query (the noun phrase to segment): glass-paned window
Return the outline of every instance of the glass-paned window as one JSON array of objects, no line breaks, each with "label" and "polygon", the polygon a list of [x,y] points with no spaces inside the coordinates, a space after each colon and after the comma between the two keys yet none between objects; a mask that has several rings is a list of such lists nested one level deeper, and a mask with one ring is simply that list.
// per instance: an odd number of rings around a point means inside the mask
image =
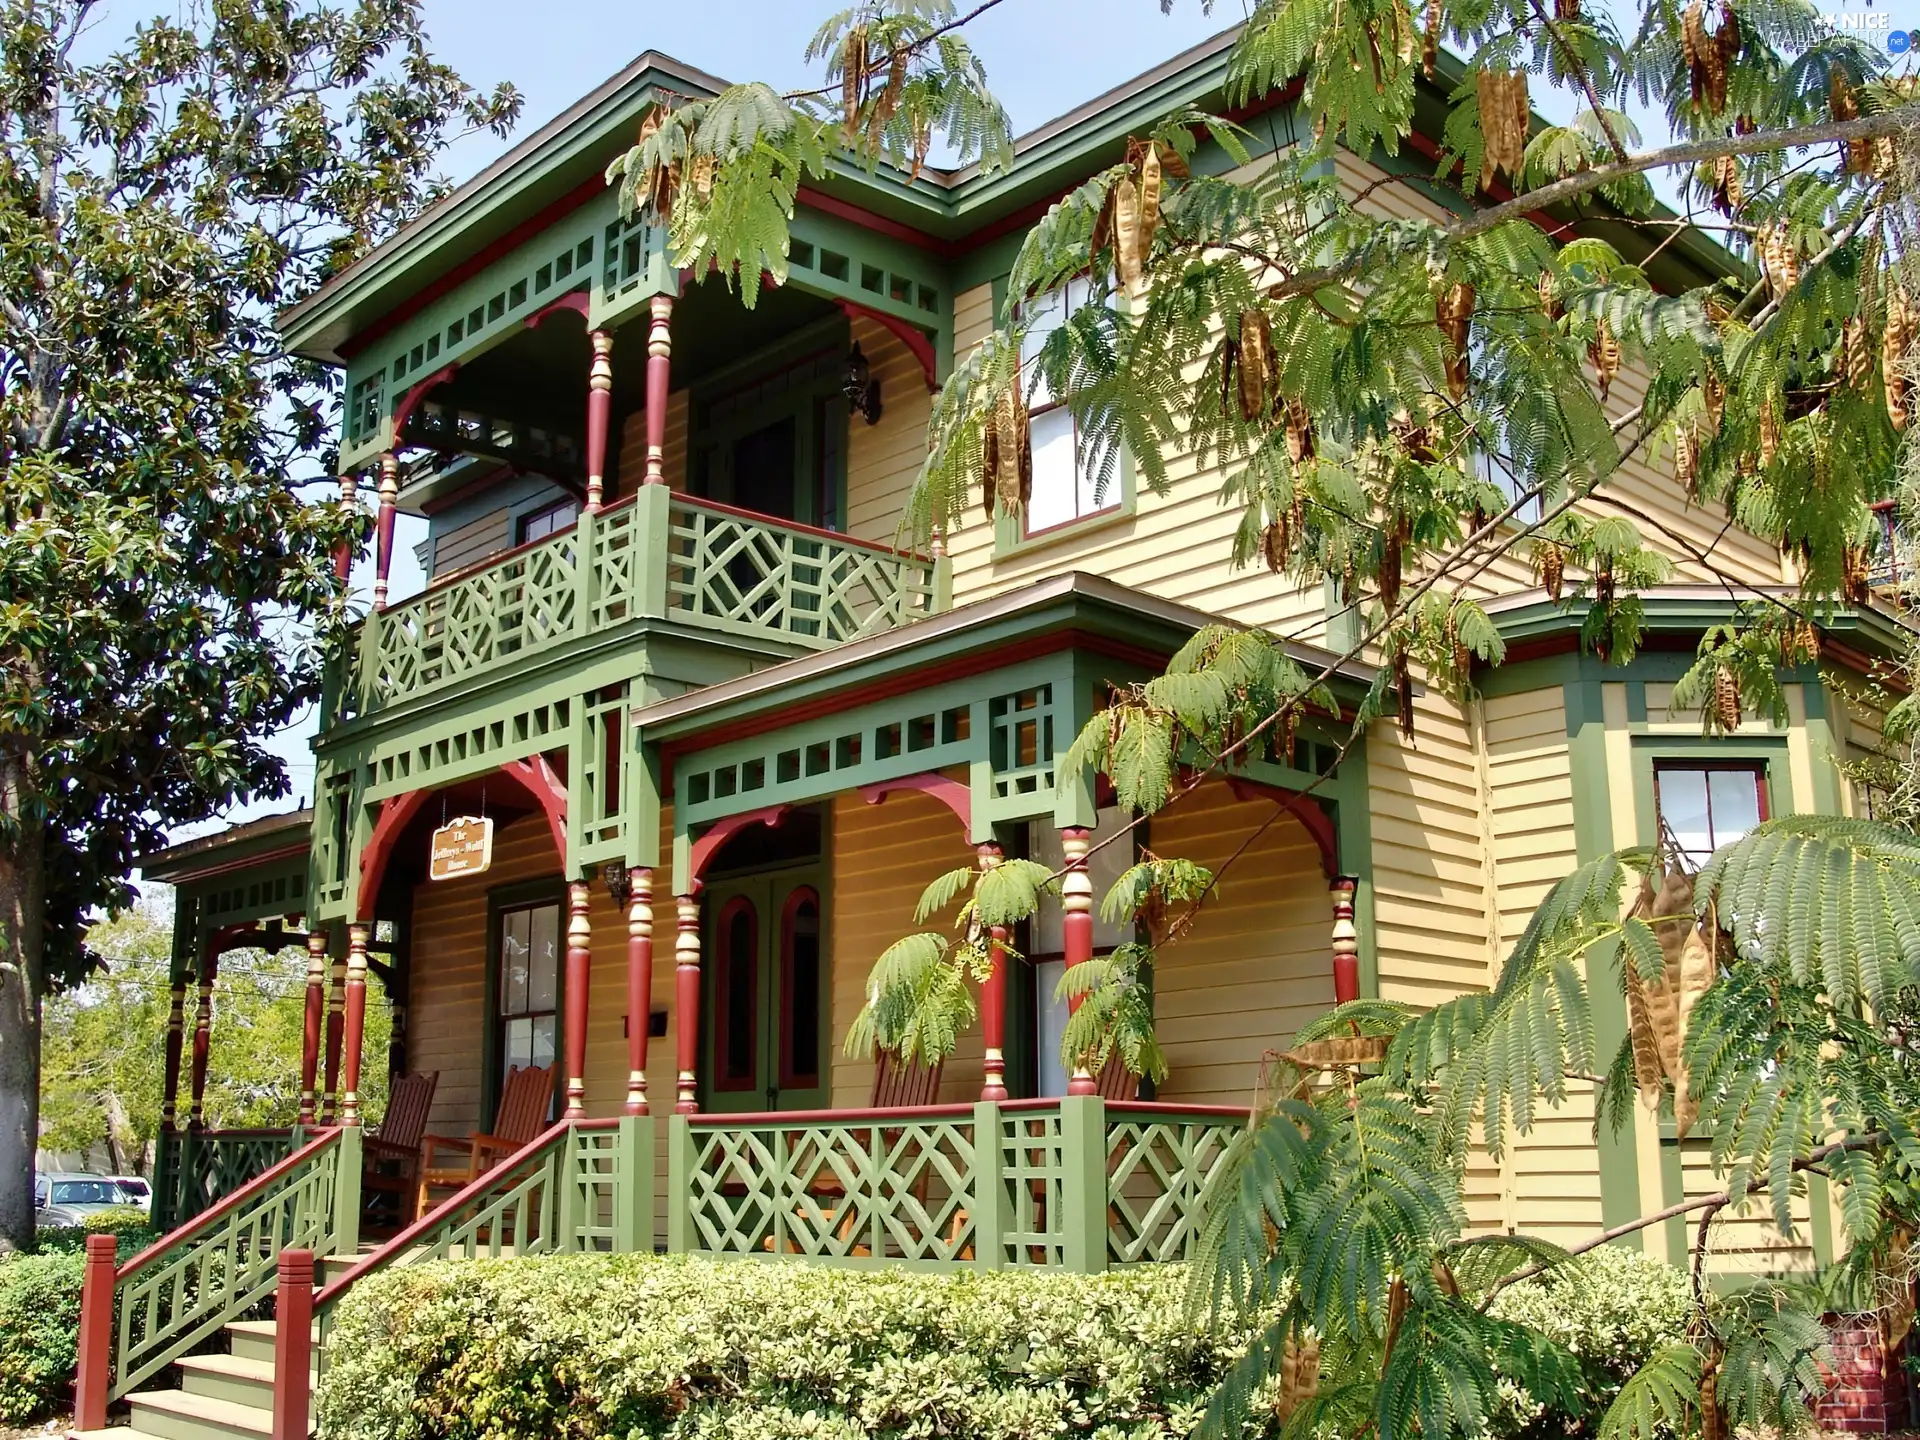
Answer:
[{"label": "glass-paned window", "polygon": [[759,943],[756,912],[750,900],[737,896],[724,907],[716,927],[715,1028],[715,1088],[724,1091],[748,1091],[758,1089],[758,1041]]},{"label": "glass-paned window", "polygon": [[[1055,998],[1058,985],[1065,972],[1063,909],[1058,896],[1043,896],[1031,924],[1031,957],[1035,983],[1035,1037],[1039,1096],[1065,1095],[1069,1078],[1060,1054],[1069,1008],[1067,1002]],[[1093,896],[1094,953],[1103,954],[1135,938],[1131,921],[1109,922],[1101,916],[1102,903],[1109,890],[1133,863],[1133,847],[1126,839],[1091,852],[1088,863]],[[1029,821],[1029,857],[1056,872],[1065,863],[1060,831],[1049,821]],[[1123,826],[1122,813],[1116,808],[1100,810],[1092,840],[1094,845]]]},{"label": "glass-paned window", "polygon": [[560,936],[559,905],[552,903],[510,909],[501,913],[498,1004],[502,1082],[513,1068],[544,1067],[553,1063],[556,1052]]},{"label": "glass-paned window", "polygon": [[1688,867],[1696,870],[1720,847],[1740,838],[1766,818],[1765,766],[1756,764],[1674,764],[1657,764],[1654,777],[1659,818]]},{"label": "glass-paned window", "polygon": [[[1072,413],[1042,380],[1031,395],[1032,491],[1024,517],[1024,531],[1031,536],[1117,507],[1121,500],[1118,474],[1110,476],[1103,492]],[[1029,327],[1022,340],[1022,369],[1031,368],[1044,344],[1073,311],[1089,300],[1089,281],[1080,278],[1027,303],[1022,310]]]},{"label": "glass-paned window", "polygon": [[565,500],[521,516],[517,524],[516,543],[525,544],[545,539],[575,523],[579,514],[579,506],[574,500]]},{"label": "glass-paned window", "polygon": [[821,980],[821,940],[820,909],[817,894],[809,887],[801,887],[789,897],[783,921],[781,971],[781,1034],[780,1087],[788,1089],[808,1089],[820,1084]]}]

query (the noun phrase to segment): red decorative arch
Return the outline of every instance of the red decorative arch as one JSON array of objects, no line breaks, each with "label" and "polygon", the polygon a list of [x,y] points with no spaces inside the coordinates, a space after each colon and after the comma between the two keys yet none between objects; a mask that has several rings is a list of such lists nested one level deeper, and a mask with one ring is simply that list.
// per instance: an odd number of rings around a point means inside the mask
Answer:
[{"label": "red decorative arch", "polygon": [[1315,842],[1320,854],[1324,873],[1330,881],[1340,875],[1337,836],[1333,820],[1321,806],[1308,797],[1282,787],[1244,777],[1229,775],[1226,782],[1237,800],[1263,798],[1272,800],[1294,815]]},{"label": "red decorative arch", "polygon": [[880,805],[891,793],[911,791],[927,794],[945,805],[956,815],[967,838],[971,840],[971,790],[966,784],[935,772],[924,772],[919,774],[878,782],[860,787],[859,794],[869,804]]},{"label": "red decorative arch", "polygon": [[526,759],[504,763],[500,768],[522,784],[540,805],[546,815],[557,850],[564,864],[567,856],[567,832],[568,798],[566,786],[543,754],[536,754]]},{"label": "red decorative arch", "polygon": [[937,389],[936,371],[937,360],[932,339],[926,332],[908,321],[854,301],[842,299],[837,302],[849,317],[864,317],[886,329],[902,342],[914,355],[923,369],[926,384],[929,391]]},{"label": "red decorative arch", "polygon": [[737,832],[755,823],[761,823],[771,827],[779,826],[790,806],[781,804],[723,818],[715,822],[710,829],[691,845],[689,860],[688,883],[696,892],[704,870],[721,847]]},{"label": "red decorative arch", "polygon": [[577,313],[585,322],[589,315],[590,299],[587,291],[577,290],[561,296],[526,317],[524,324],[529,329],[536,328],[556,314],[568,312]]},{"label": "red decorative arch", "polygon": [[357,920],[370,921],[394,844],[428,797],[429,791],[421,789],[388,799],[383,803],[371,836],[361,853],[359,862],[360,878],[358,893],[359,898]]},{"label": "red decorative arch", "polygon": [[398,446],[402,429],[413,411],[432,389],[453,379],[457,374],[460,367],[457,363],[451,363],[410,387],[395,407],[392,419],[392,432],[394,444]]}]

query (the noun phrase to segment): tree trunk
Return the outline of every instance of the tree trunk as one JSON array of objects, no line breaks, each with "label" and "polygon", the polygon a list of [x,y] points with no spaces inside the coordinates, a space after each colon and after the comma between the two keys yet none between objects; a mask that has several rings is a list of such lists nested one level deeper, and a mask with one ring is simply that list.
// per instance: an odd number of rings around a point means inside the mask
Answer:
[{"label": "tree trunk", "polygon": [[38,1128],[44,900],[44,828],[23,803],[30,787],[25,756],[0,751],[0,829],[14,836],[11,846],[0,842],[0,1252],[31,1247],[34,1233],[33,1174]]},{"label": "tree trunk", "polygon": [[112,1174],[118,1175],[135,1173],[132,1167],[132,1154],[123,1137],[133,1137],[133,1128],[125,1106],[116,1090],[108,1089],[103,1097],[106,1116],[106,1138]]}]

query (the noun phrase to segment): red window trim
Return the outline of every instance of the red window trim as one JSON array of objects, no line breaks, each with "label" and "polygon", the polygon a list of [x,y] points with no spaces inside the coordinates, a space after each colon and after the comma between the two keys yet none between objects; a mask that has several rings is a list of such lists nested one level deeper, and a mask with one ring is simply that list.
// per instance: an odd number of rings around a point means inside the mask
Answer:
[{"label": "red window trim", "polygon": [[[751,1073],[744,1077],[729,1077],[724,1073],[726,1040],[732,1017],[730,1012],[731,970],[735,959],[730,942],[731,922],[737,913],[744,911],[749,919],[748,948],[753,966],[757,969],[759,961],[758,913],[746,895],[735,895],[722,906],[714,926],[714,1020],[712,1062],[712,1088],[719,1092],[750,1092],[759,1089],[759,1056],[753,1056]],[[758,1032],[757,1002],[759,989],[757,982],[748,989],[746,1024],[757,1046]]]},{"label": "red window trim", "polygon": [[[816,925],[823,925],[824,919],[820,898],[813,886],[803,885],[794,889],[788,896],[782,911],[780,935],[779,978],[781,999],[778,1068],[779,1089],[812,1089],[820,1086],[821,1078],[818,1068],[806,1075],[792,1070],[794,1032],[794,996],[796,992],[793,979],[795,926],[802,905],[812,903]],[[816,1043],[816,1068],[821,1053]]]}]

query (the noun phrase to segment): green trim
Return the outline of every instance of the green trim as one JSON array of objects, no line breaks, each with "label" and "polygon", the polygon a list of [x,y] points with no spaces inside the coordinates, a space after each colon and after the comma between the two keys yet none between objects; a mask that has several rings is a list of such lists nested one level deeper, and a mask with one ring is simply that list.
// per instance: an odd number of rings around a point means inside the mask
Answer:
[{"label": "green trim", "polygon": [[1802,683],[1801,691],[1806,719],[1805,724],[1810,761],[1812,792],[1810,799],[1814,813],[1836,815],[1844,814],[1844,792],[1841,766],[1844,762],[1843,747],[1839,742],[1829,708],[1827,687],[1823,675]]},{"label": "green trim", "polygon": [[[1614,849],[1618,839],[1613,833],[1602,685],[1597,675],[1566,682],[1564,693],[1577,860],[1583,865]],[[1603,1225],[1609,1229],[1629,1222],[1642,1214],[1635,1135],[1639,1117],[1634,1115],[1624,1132],[1598,1123],[1596,1138]],[[1617,962],[1617,944],[1589,953],[1588,986],[1598,1058],[1604,1066],[1626,1039],[1628,1028],[1625,996],[1610,981],[1610,971]],[[1641,1248],[1641,1237],[1636,1233],[1621,1242],[1629,1248]]]},{"label": "green trim", "polygon": [[1363,735],[1346,753],[1333,780],[1336,837],[1342,873],[1355,877],[1354,918],[1358,941],[1359,981],[1361,997],[1378,999],[1380,991],[1377,924],[1374,911],[1375,890],[1367,736]]},{"label": "green trim", "polygon": [[[497,1105],[502,1077],[499,1000],[499,971],[503,912],[515,909],[552,903],[557,909],[556,945],[564,947],[567,916],[566,882],[558,875],[502,884],[487,891],[487,948],[482,967],[484,979],[481,1090],[477,1112],[481,1134],[490,1129]],[[563,951],[556,956],[555,1037],[556,1059],[565,1053],[566,971]]]}]

